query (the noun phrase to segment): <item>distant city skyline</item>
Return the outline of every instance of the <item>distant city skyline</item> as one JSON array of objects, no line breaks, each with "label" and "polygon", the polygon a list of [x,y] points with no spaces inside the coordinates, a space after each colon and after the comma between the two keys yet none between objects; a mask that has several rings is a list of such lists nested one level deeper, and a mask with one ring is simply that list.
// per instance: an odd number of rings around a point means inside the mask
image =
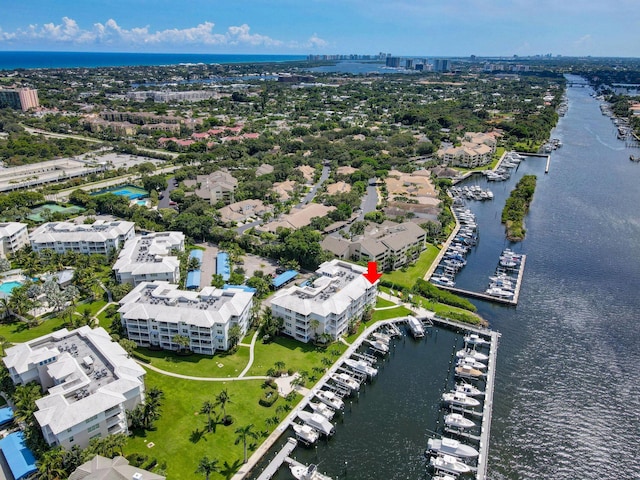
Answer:
[{"label": "distant city skyline", "polygon": [[637,33],[640,22],[636,1],[628,0],[605,2],[598,0],[494,0],[487,2],[476,0],[377,0],[373,2],[362,0],[249,0],[233,2],[217,2],[213,0],[189,0],[182,2],[163,0],[114,0],[107,2],[32,0],[28,2],[3,2],[0,24],[0,51],[65,51],[296,54],[372,54],[388,52],[398,56],[436,55],[441,56],[526,56],[550,54],[568,56],[640,56],[637,43]]}]

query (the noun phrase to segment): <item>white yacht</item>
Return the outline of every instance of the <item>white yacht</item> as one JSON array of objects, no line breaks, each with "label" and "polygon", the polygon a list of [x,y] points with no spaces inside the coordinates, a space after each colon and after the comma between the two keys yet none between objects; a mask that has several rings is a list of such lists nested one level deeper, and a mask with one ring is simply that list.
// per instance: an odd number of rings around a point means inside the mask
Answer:
[{"label": "white yacht", "polygon": [[335,411],[325,404],[321,402],[314,402],[310,401],[309,406],[314,412],[322,415],[329,420],[332,420],[335,414]]},{"label": "white yacht", "polygon": [[462,378],[469,378],[473,379],[481,377],[483,375],[482,371],[473,367],[469,365],[460,365],[455,368],[455,375]]},{"label": "white yacht", "polygon": [[442,471],[451,473],[455,475],[470,472],[471,468],[456,458],[450,455],[444,455],[442,456],[431,457],[430,464],[438,471]]},{"label": "white yacht", "polygon": [[432,283],[443,286],[450,287],[455,287],[455,281],[444,275],[440,275],[442,276],[432,276],[430,279],[431,283]]},{"label": "white yacht", "polygon": [[345,387],[349,389],[354,392],[358,391],[360,387],[360,383],[355,379],[346,373],[341,372],[339,373],[333,373],[330,377],[331,379],[341,386]]},{"label": "white yacht", "polygon": [[299,464],[293,464],[293,463],[289,465],[291,473],[295,479],[300,480],[332,480],[331,478],[317,471],[317,467],[314,463],[307,466]]},{"label": "white yacht", "polygon": [[479,361],[487,361],[489,356],[473,349],[466,348],[458,351],[456,353],[457,358],[462,358],[469,357]]},{"label": "white yacht", "polygon": [[469,366],[474,369],[483,370],[487,368],[487,366],[483,363],[471,357],[462,357],[464,358],[459,358],[457,362],[457,366]]},{"label": "white yacht", "polygon": [[310,426],[306,424],[301,424],[293,423],[292,427],[298,440],[307,445],[312,445],[316,443],[319,437],[319,432]]},{"label": "white yacht", "polygon": [[306,411],[300,411],[297,415],[305,424],[317,430],[322,434],[329,436],[333,435],[335,432],[333,425],[323,416],[318,413],[313,413]]},{"label": "white yacht", "polygon": [[484,392],[479,389],[475,386],[465,382],[455,384],[455,392],[463,393],[468,396],[477,396],[484,395]]},{"label": "white yacht", "polygon": [[490,342],[484,339],[477,334],[473,333],[464,337],[464,342],[467,344],[472,345],[476,345],[480,346],[484,345],[488,345]]},{"label": "white yacht", "polygon": [[315,396],[321,401],[327,405],[331,408],[335,410],[344,410],[344,403],[342,399],[332,391],[324,390],[319,390],[315,392]]},{"label": "white yacht", "polygon": [[445,415],[444,420],[445,425],[456,428],[463,429],[471,428],[477,425],[471,420],[465,417],[459,413],[452,413]]},{"label": "white yacht", "polygon": [[446,454],[466,458],[474,458],[478,456],[479,452],[474,448],[468,445],[466,445],[454,439],[446,437],[442,437],[441,439],[435,438],[428,439],[428,451],[437,454]]},{"label": "white yacht", "polygon": [[357,372],[365,374],[371,378],[377,375],[378,371],[377,369],[370,365],[366,362],[362,360],[357,360],[349,358],[344,361],[345,365]]},{"label": "white yacht", "polygon": [[514,292],[498,287],[491,287],[485,290],[485,292],[489,295],[501,298],[511,299],[514,295]]},{"label": "white yacht", "polygon": [[406,317],[412,336],[415,338],[420,338],[425,336],[424,326],[421,321],[414,317],[410,315]]},{"label": "white yacht", "polygon": [[374,351],[384,354],[387,354],[389,351],[389,346],[385,344],[379,340],[370,340],[369,338],[368,343],[370,344]]},{"label": "white yacht", "polygon": [[374,332],[373,331],[372,336],[376,339],[387,345],[389,345],[391,338],[390,336],[384,333],[378,332]]},{"label": "white yacht", "polygon": [[465,407],[475,407],[480,405],[480,403],[477,399],[468,396],[463,393],[453,391],[453,392],[446,393],[442,394],[442,400],[446,403],[454,406]]}]

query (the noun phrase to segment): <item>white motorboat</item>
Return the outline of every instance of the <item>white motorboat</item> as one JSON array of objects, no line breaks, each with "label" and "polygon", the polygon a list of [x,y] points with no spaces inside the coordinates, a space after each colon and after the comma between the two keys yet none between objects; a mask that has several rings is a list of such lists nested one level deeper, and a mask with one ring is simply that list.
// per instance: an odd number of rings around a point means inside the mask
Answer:
[{"label": "white motorboat", "polygon": [[473,379],[481,377],[483,375],[482,371],[473,367],[469,365],[460,365],[455,368],[455,375],[462,378],[473,378]]},{"label": "white motorboat", "polygon": [[479,452],[474,448],[468,445],[466,445],[457,440],[443,436],[441,439],[435,438],[428,439],[428,451],[437,454],[446,454],[466,458],[474,458],[478,456]]},{"label": "white motorboat", "polygon": [[443,455],[439,456],[431,457],[430,464],[438,471],[442,471],[451,473],[455,475],[466,473],[471,471],[470,467],[451,455]]},{"label": "white motorboat", "polygon": [[456,477],[452,475],[444,474],[440,474],[438,475],[432,476],[432,480],[456,480]]},{"label": "white motorboat", "polygon": [[311,464],[307,466],[300,464],[296,464],[292,463],[289,465],[291,473],[295,479],[300,480],[331,480],[331,478],[319,472],[318,472],[316,464]]},{"label": "white motorboat", "polygon": [[331,379],[341,386],[345,387],[349,389],[354,392],[358,391],[360,387],[360,383],[355,379],[346,373],[341,372],[339,373],[335,373],[330,376]]},{"label": "white motorboat", "polygon": [[458,351],[456,353],[457,358],[461,358],[470,357],[476,360],[481,361],[487,361],[489,356],[473,349],[466,348]]},{"label": "white motorboat", "polygon": [[464,337],[464,342],[467,344],[472,345],[476,345],[480,346],[484,345],[488,345],[490,342],[484,339],[477,334],[473,333]]},{"label": "white motorboat", "polygon": [[513,298],[514,294],[514,292],[509,291],[505,289],[498,287],[491,287],[485,290],[485,292],[489,295],[501,298],[505,298],[508,299]]},{"label": "white motorboat", "polygon": [[363,373],[370,377],[377,376],[378,370],[370,365],[366,362],[362,360],[350,359],[345,359],[344,363],[350,368],[356,372]]},{"label": "white motorboat", "polygon": [[454,406],[465,407],[475,407],[480,405],[480,403],[477,399],[470,397],[463,393],[454,391],[442,394],[442,400],[446,403]]},{"label": "white motorboat", "polygon": [[407,322],[410,329],[411,333],[414,338],[420,338],[424,337],[425,333],[424,326],[421,321],[414,317],[408,314],[407,318]]},{"label": "white motorboat", "polygon": [[344,403],[342,399],[332,391],[324,390],[319,390],[315,392],[315,396],[321,401],[327,405],[331,408],[335,410],[344,410]]},{"label": "white motorboat", "polygon": [[378,332],[374,332],[373,331],[372,336],[376,339],[387,345],[389,345],[391,338],[390,336],[384,333]]},{"label": "white motorboat", "polygon": [[389,351],[389,346],[385,344],[379,340],[372,340],[368,339],[367,341],[374,351],[384,354],[387,354]]},{"label": "white motorboat", "polygon": [[445,425],[456,428],[463,429],[471,428],[477,425],[471,420],[465,417],[459,413],[452,413],[445,415],[444,420]]},{"label": "white motorboat", "polygon": [[469,366],[475,369],[482,370],[487,368],[487,366],[483,363],[471,357],[462,357],[464,358],[459,358],[457,362],[457,366]]},{"label": "white motorboat", "polygon": [[306,411],[300,411],[297,415],[305,424],[317,430],[322,434],[329,436],[334,434],[335,430],[332,424],[325,417],[318,413],[313,413]]},{"label": "white motorboat", "polygon": [[463,382],[455,385],[455,391],[458,392],[463,393],[468,396],[477,396],[484,395],[484,392],[479,389],[475,386],[468,383]]},{"label": "white motorboat", "polygon": [[314,402],[310,401],[309,406],[314,412],[322,415],[330,421],[335,415],[335,411],[325,404],[321,402]]},{"label": "white motorboat", "polygon": [[430,280],[431,282],[432,283],[443,286],[451,287],[455,287],[455,281],[452,280],[448,277],[443,275],[441,276],[432,276]]},{"label": "white motorboat", "polygon": [[319,432],[310,426],[306,424],[301,424],[293,423],[292,427],[298,440],[307,445],[312,445],[316,443],[319,437]]}]

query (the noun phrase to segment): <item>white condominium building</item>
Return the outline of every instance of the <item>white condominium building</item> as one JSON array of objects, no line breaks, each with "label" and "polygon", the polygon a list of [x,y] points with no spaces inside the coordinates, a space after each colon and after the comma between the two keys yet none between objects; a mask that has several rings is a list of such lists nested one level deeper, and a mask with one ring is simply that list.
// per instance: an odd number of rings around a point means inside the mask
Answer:
[{"label": "white condominium building", "polygon": [[85,448],[93,438],[128,432],[126,413],[144,400],[144,369],[129,357],[123,348],[112,340],[108,333],[101,327],[95,329],[85,326],[72,331],[64,329],[7,349],[3,360],[15,384],[24,384],[34,381],[40,384],[47,395],[36,401],[37,409],[35,417],[48,444],[69,449],[76,445]]},{"label": "white condominium building", "polygon": [[88,254],[107,254],[111,251],[121,249],[127,240],[133,238],[135,234],[134,229],[135,223],[126,221],[118,221],[108,222],[99,220],[90,225],[65,222],[51,222],[43,224],[32,232],[29,237],[33,251],[38,252],[49,249],[61,254],[71,251]]},{"label": "white condominium building", "polygon": [[[283,332],[302,342],[307,342],[325,333],[336,339],[346,333],[350,320],[359,318],[363,313],[367,305],[373,305],[376,301],[377,283],[371,284],[363,275],[367,270],[366,268],[340,260],[335,259],[321,264],[316,272],[319,277],[310,285],[302,287],[295,286],[276,292],[271,301],[272,316],[284,319]],[[315,321],[319,324],[314,329]]]},{"label": "white condominium building", "polygon": [[10,254],[12,254],[29,244],[29,238],[26,224],[15,222],[9,222],[5,223],[0,223],[0,256],[5,257]]},{"label": "white condominium building", "polygon": [[175,253],[184,251],[185,237],[182,232],[158,232],[142,236],[137,236],[127,241],[113,267],[116,279],[120,283],[128,283],[135,286],[145,281],[167,281],[171,283],[178,283],[180,276],[180,262]]},{"label": "white condominium building", "polygon": [[179,290],[177,285],[161,282],[142,282],[121,300],[119,311],[122,323],[126,329],[128,338],[141,346],[157,346],[170,350],[178,350],[183,347],[174,340],[177,335],[189,338],[189,349],[196,353],[212,355],[218,350],[226,350],[230,349],[229,331],[232,326],[238,325],[243,336],[246,332],[250,322],[250,316],[254,293],[239,288],[219,289],[212,287],[205,287],[200,292]]}]

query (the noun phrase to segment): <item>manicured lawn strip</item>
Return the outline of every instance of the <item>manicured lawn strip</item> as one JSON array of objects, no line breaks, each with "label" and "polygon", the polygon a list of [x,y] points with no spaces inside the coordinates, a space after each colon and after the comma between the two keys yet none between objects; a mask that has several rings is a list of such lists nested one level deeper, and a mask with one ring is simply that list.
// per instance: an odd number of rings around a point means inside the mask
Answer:
[{"label": "manicured lawn strip", "polygon": [[[219,378],[234,377],[238,376],[248,363],[249,355],[249,348],[240,346],[235,353],[227,355],[216,354],[213,357],[204,355],[194,354],[183,356],[166,350],[158,351],[140,347],[135,351],[141,358],[150,360],[151,365],[166,371],[190,376]],[[221,368],[219,364],[223,365]]]},{"label": "manicured lawn strip", "polygon": [[107,302],[103,300],[98,300],[91,303],[83,304],[78,304],[75,310],[82,314],[87,308],[91,312],[91,316],[95,316],[97,312],[107,304]]},{"label": "manicured lawn strip", "polygon": [[399,306],[396,308],[381,310],[374,311],[372,318],[372,323],[376,321],[385,320],[398,317],[403,317],[411,314],[411,311],[405,307]]},{"label": "manicured lawn strip", "polygon": [[396,305],[396,303],[380,297],[377,297],[375,308],[383,308],[392,306]]},{"label": "manicured lawn strip", "polygon": [[[205,456],[219,460],[219,466],[223,467],[225,461],[231,464],[238,460],[243,461],[243,444],[234,445],[236,437],[235,430],[239,427],[253,424],[255,432],[269,434],[273,427],[266,427],[265,420],[276,415],[277,406],[286,404],[282,397],[270,408],[259,406],[258,401],[262,393],[262,381],[221,382],[203,382],[178,379],[158,374],[148,369],[146,379],[147,388],[157,387],[164,391],[164,396],[160,419],[156,424],[156,430],[147,432],[145,437],[135,436],[130,438],[125,448],[125,454],[135,452],[157,458],[159,463],[167,462],[167,477],[176,480],[190,480],[201,477],[195,474],[199,460]],[[235,421],[229,426],[217,424],[214,432],[206,433],[206,415],[198,413],[204,401],[208,400],[214,403],[216,395],[223,389],[227,389],[232,402],[226,406],[227,414],[232,415]],[[213,473],[210,480],[226,478],[222,475]],[[248,445],[252,443],[260,444],[266,435],[257,440],[249,440]],[[195,432],[204,432],[200,438],[191,435]],[[152,448],[146,447],[150,441],[156,445]],[[215,412],[222,413],[221,408],[217,407]],[[282,412],[280,419],[287,415]]]},{"label": "manicured lawn strip", "polygon": [[40,324],[29,329],[26,324],[18,321],[11,323],[4,323],[0,324],[0,336],[2,336],[8,341],[12,343],[19,343],[28,341],[41,336],[46,335],[54,331],[61,329],[66,320],[61,318],[54,317],[50,319],[45,320]]},{"label": "manicured lawn strip", "polygon": [[382,280],[404,288],[411,289],[418,278],[423,278],[428,269],[435,260],[439,252],[438,248],[432,245],[428,245],[426,250],[421,255],[414,265],[406,268],[405,271],[401,270],[397,270],[393,272],[386,273],[382,276]]},{"label": "manicured lawn strip", "polygon": [[[274,367],[274,363],[281,360],[285,365],[285,369],[292,369],[296,371],[304,370],[310,373],[314,367],[323,367],[321,360],[323,356],[329,356],[327,349],[323,347],[316,346],[311,343],[305,344],[291,338],[282,336],[277,336],[273,342],[266,344],[259,340],[256,342],[254,352],[254,362],[248,373],[249,376],[256,375],[266,375],[268,370]],[[337,348],[341,345],[339,343],[329,347],[329,349]]]}]

